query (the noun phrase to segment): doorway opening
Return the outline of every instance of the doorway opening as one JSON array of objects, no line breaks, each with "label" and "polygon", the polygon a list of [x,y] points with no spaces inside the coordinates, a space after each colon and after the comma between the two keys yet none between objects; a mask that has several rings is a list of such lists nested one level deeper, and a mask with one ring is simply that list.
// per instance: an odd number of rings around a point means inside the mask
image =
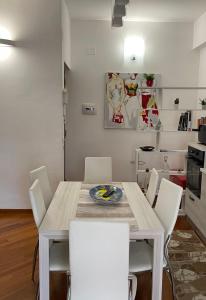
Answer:
[{"label": "doorway opening", "polygon": [[66,171],[68,167],[67,162],[68,140],[68,125],[69,121],[68,117],[69,113],[68,106],[69,108],[69,74],[70,70],[66,63],[64,63],[64,80],[63,99],[63,138],[64,156],[64,180],[67,180]]}]

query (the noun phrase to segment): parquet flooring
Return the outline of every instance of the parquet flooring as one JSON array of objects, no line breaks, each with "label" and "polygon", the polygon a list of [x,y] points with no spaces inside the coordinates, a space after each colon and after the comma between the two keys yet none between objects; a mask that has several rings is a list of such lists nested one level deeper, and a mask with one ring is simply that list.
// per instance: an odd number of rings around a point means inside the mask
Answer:
[{"label": "parquet flooring", "polygon": [[[0,300],[31,300],[35,299],[35,288],[36,288],[31,279],[31,272],[33,252],[37,235],[37,233],[31,212],[10,212],[0,211]],[[53,274],[51,280],[51,300],[62,300],[66,299],[66,280],[64,274]],[[136,299],[141,300],[151,300],[151,273],[145,273],[138,276],[138,290]],[[162,300],[172,300],[170,285],[166,275],[164,273],[163,290],[163,295]],[[184,217],[182,217],[177,220],[176,228],[181,229],[191,229],[190,225]],[[39,276],[36,273],[36,278]]]}]

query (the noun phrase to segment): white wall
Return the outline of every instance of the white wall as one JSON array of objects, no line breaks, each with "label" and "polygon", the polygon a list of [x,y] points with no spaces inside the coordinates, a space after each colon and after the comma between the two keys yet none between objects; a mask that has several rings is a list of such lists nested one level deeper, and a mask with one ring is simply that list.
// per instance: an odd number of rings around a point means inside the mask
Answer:
[{"label": "white wall", "polygon": [[71,67],[71,22],[68,7],[65,1],[65,0],[60,1],[62,2],[62,50],[63,62],[65,62],[70,69]]},{"label": "white wall", "polygon": [[198,18],[194,24],[194,31],[193,44],[193,48],[196,48],[206,43],[206,11],[203,15]]},{"label": "white wall", "polygon": [[[206,11],[203,15],[198,18],[194,24],[194,29],[193,46],[197,48],[196,50],[199,55],[199,65],[198,80],[198,84],[201,88],[202,87],[206,86],[206,37]],[[199,90],[198,93],[198,98],[206,98],[206,90]],[[197,116],[199,117],[203,116],[203,112],[202,112]]]},{"label": "white wall", "polygon": [[44,164],[48,167],[49,174],[52,184],[53,189],[55,189],[59,180],[63,177],[62,121],[61,68],[62,57],[61,36],[61,6],[60,0],[0,0],[0,26],[6,27],[11,33],[14,39],[18,41],[17,46],[12,49],[11,57],[4,61],[0,61],[0,89],[1,93],[0,98],[0,171],[0,208],[26,208],[30,207],[28,194],[29,182],[29,170]]},{"label": "white wall", "polygon": [[[145,133],[138,133],[133,130],[104,129],[104,95],[105,91],[104,82],[104,73],[109,71],[126,72],[152,72],[162,74],[162,85],[182,85],[193,86],[197,85],[198,69],[198,64],[199,60],[198,53],[192,51],[193,29],[193,24],[175,23],[137,23],[131,22],[125,23],[123,28],[119,29],[111,29],[111,22],[103,21],[72,21],[72,56],[71,89],[69,113],[69,133],[68,137],[69,145],[67,177],[73,180],[78,180],[83,178],[84,161],[84,156],[107,156],[111,155],[113,159],[114,180],[135,180],[134,165],[130,163],[134,158],[134,150],[139,145],[155,144],[155,139],[153,134]],[[137,34],[142,35],[145,40],[146,50],[144,63],[141,67],[135,64],[124,65],[123,60],[123,46],[124,38],[129,34]],[[185,148],[192,135],[184,133],[168,133],[163,135],[161,142],[161,147]],[[86,116],[81,114],[81,104],[85,102],[95,102],[97,109],[97,116]],[[96,56],[87,56],[87,48],[96,47]],[[174,99],[180,95],[180,91],[175,91],[168,99],[173,102]],[[188,101],[192,101],[191,96]]]},{"label": "white wall", "polygon": [[[206,86],[206,47],[205,47],[201,49],[200,50],[200,56],[199,73],[199,86]],[[206,98],[206,90],[202,91],[201,92],[201,97]]]},{"label": "white wall", "polygon": [[[198,18],[194,24],[194,32],[193,43],[196,48],[200,46],[199,50],[195,50],[198,51],[199,51],[200,58],[199,63],[199,67],[198,80],[199,86],[206,86],[206,75],[205,77],[206,69],[206,44],[205,46],[206,40],[206,11],[203,15]],[[200,97],[205,98],[206,96],[206,91],[200,91],[199,93]]]}]

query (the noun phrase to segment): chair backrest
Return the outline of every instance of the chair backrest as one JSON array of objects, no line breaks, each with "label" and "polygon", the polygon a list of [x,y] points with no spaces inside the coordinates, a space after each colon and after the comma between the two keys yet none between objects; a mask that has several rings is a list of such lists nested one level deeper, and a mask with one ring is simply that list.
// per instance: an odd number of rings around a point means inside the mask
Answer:
[{"label": "chair backrest", "polygon": [[87,183],[105,183],[112,182],[112,158],[110,157],[86,157],[85,160],[85,171],[84,182]]},{"label": "chair backrest", "polygon": [[166,180],[168,179],[163,178],[161,182],[159,191],[156,205],[154,209],[162,224],[165,230],[165,240],[167,240],[168,236],[171,235],[171,234],[173,230],[177,219],[183,190],[180,186],[173,183],[173,182]]},{"label": "chair backrest", "polygon": [[69,229],[70,264],[71,280],[71,300],[128,300],[129,251],[129,229],[128,224],[124,223],[95,222],[91,221],[71,221]]},{"label": "chair backrest", "polygon": [[157,171],[154,167],[151,171],[150,180],[149,179],[149,184],[146,194],[146,196],[151,206],[153,205],[155,198],[158,184],[159,178],[159,176]]},{"label": "chair backrest", "polygon": [[31,171],[30,173],[31,183],[32,183],[37,179],[38,179],[40,184],[41,188],[45,203],[46,209],[48,208],[52,199],[52,192],[48,177],[47,169],[46,166],[41,166],[41,167]]},{"label": "chair backrest", "polygon": [[41,190],[40,184],[38,179],[36,179],[32,185],[29,190],[30,199],[33,213],[34,219],[37,227],[38,229],[43,219],[46,212],[46,209],[44,199]]}]

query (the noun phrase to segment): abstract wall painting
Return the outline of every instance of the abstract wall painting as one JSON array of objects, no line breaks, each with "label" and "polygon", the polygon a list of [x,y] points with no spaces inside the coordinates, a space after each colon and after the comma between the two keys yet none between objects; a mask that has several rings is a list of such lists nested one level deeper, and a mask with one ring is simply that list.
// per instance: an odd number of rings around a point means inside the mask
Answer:
[{"label": "abstract wall painting", "polygon": [[126,73],[110,73],[105,74],[105,85],[106,90],[105,97],[105,128],[114,128],[137,129],[141,129],[143,130],[149,128],[155,130],[160,129],[161,123],[159,118],[158,105],[158,90],[155,88],[160,85],[160,74]]}]

